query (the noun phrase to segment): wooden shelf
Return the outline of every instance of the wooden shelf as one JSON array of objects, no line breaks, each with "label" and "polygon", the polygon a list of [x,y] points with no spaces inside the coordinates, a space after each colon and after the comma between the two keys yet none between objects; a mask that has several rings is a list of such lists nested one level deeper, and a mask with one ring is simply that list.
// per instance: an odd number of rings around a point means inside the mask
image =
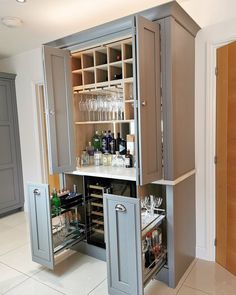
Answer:
[{"label": "wooden shelf", "polygon": [[130,120],[116,120],[100,121],[89,121],[79,122],[75,122],[75,125],[82,125],[97,124],[104,124],[119,123],[131,123],[135,121],[132,119]]}]

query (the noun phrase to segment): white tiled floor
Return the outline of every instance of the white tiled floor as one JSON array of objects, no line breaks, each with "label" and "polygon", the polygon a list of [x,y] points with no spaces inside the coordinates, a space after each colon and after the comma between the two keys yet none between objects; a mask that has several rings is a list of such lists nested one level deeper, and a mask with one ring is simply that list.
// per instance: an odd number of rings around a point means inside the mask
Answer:
[{"label": "white tiled floor", "polygon": [[[0,219],[0,294],[15,295],[58,295],[62,294],[75,295],[107,295],[106,264],[103,262],[88,256],[75,252],[71,252],[66,259],[57,265],[54,272],[42,267],[31,261],[31,257],[29,241],[29,234],[26,214],[22,212],[6,217]],[[195,260],[187,271],[175,289],[168,288],[165,284],[154,280],[145,288],[145,295],[232,295],[236,295],[236,277],[231,274],[215,263],[199,260]]]}]

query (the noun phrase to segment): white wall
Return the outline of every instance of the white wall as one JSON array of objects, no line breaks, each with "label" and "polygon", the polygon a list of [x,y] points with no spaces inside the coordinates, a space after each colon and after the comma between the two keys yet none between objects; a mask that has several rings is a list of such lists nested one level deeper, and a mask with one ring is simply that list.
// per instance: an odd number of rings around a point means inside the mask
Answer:
[{"label": "white wall", "polygon": [[214,163],[215,147],[215,108],[216,98],[215,70],[216,60],[215,53],[217,48],[222,46],[226,43],[236,40],[236,19],[204,28],[198,34],[196,40],[196,155],[197,177],[196,198],[197,196],[197,255],[202,258],[214,260],[215,256],[214,249],[215,227],[215,179],[214,175],[215,167]]},{"label": "white wall", "polygon": [[[37,128],[35,130],[36,110],[36,103],[34,88],[34,83],[43,82],[43,74],[41,54],[41,49],[36,49],[13,57],[0,60],[0,72],[17,73],[16,82],[16,87],[17,103],[19,124],[22,160],[23,166],[23,174],[25,194],[25,200],[26,198],[26,187],[25,185],[27,181],[41,181],[41,172]],[[25,207],[27,210],[27,201]]]},{"label": "white wall", "polygon": [[[214,248],[213,244],[214,234],[214,180],[212,175],[214,150],[214,103],[215,99],[213,90],[214,84],[209,82],[209,78],[214,76],[210,67],[214,58],[211,48],[211,44],[236,39],[236,19],[222,24],[206,27],[198,33],[196,40],[196,158],[197,178],[196,193],[197,201],[196,205],[197,211],[197,256],[206,259],[214,259]],[[39,154],[38,137],[35,127],[36,111],[33,84],[39,82],[43,81],[41,58],[41,49],[36,49],[17,56],[0,61],[0,71],[17,73],[16,83],[17,99],[19,121],[24,182],[29,181],[35,181],[42,182]],[[202,0],[198,1],[192,0],[181,1],[181,5],[189,13],[203,26],[209,24],[218,22],[232,17],[234,13],[233,4],[233,0],[227,0],[223,3],[219,0]]]}]

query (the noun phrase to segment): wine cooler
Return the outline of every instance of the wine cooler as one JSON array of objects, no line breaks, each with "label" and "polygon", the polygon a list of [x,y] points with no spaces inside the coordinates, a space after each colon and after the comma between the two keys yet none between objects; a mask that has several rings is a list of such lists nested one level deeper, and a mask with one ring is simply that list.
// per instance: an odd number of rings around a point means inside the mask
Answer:
[{"label": "wine cooler", "polygon": [[124,196],[132,197],[136,197],[136,187],[134,182],[130,181],[126,181],[122,180],[122,181],[112,179],[108,179],[91,177],[87,177],[85,181],[86,183],[86,188],[87,210],[87,242],[90,244],[104,248],[105,248],[104,225],[104,220],[103,199],[104,193],[108,194],[113,193],[118,193]]}]

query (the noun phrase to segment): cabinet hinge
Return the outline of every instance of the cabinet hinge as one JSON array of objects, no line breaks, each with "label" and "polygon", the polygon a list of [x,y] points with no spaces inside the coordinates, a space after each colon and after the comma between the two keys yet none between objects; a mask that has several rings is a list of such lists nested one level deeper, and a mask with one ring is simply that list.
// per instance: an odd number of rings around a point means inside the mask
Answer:
[{"label": "cabinet hinge", "polygon": [[214,241],[214,245],[216,248],[217,244],[217,241],[215,237]]},{"label": "cabinet hinge", "polygon": [[214,156],[214,164],[217,164],[217,156]]},{"label": "cabinet hinge", "polygon": [[218,67],[215,67],[215,75],[218,76]]}]

